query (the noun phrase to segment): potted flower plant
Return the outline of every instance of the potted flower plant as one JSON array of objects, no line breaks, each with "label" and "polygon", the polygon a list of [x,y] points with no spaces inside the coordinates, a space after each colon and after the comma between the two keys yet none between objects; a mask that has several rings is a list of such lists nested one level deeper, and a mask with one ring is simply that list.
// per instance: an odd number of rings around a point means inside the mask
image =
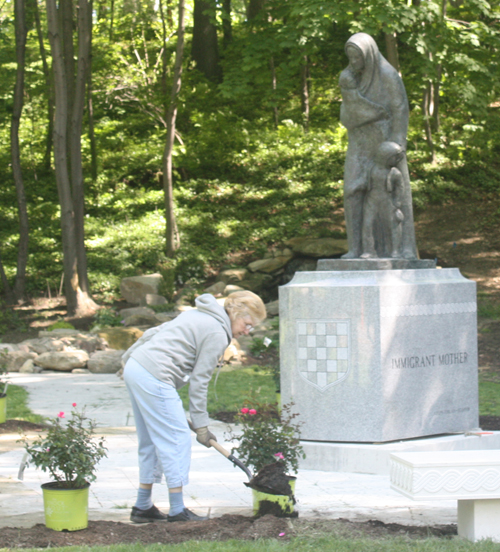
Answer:
[{"label": "potted flower plant", "polygon": [[[239,444],[232,449],[243,463],[253,468],[255,474],[249,485],[253,491],[254,515],[259,516],[268,513],[286,516],[294,515],[294,492],[296,476],[292,475],[298,471],[299,458],[306,458],[299,440],[300,422],[296,421],[297,413],[292,413],[293,403],[280,407],[276,404],[260,404],[247,402],[236,416],[237,428],[229,430],[228,439]],[[240,428],[241,432],[235,433]]]},{"label": "potted flower plant", "polygon": [[7,401],[7,392],[8,382],[5,376],[7,374],[6,351],[5,349],[0,350],[0,423],[4,423],[6,421]]},{"label": "potted flower plant", "polygon": [[24,437],[24,446],[28,456],[27,465],[31,464],[50,474],[53,480],[42,485],[45,515],[45,523],[48,528],[60,531],[66,530],[71,531],[87,528],[88,524],[88,494],[90,483],[96,479],[95,472],[97,463],[108,454],[104,442],[104,437],[94,440],[95,422],[86,417],[84,411],[79,411],[74,408],[71,413],[71,418],[64,423],[65,413],[61,411],[53,421],[45,435],[30,443]]}]

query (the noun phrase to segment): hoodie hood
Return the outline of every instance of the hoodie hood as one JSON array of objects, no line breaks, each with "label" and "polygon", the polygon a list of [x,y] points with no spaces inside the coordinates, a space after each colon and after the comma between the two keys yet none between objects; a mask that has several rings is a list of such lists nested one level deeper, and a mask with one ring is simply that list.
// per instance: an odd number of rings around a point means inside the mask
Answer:
[{"label": "hoodie hood", "polygon": [[228,345],[231,341],[232,337],[231,323],[228,315],[223,306],[219,304],[213,295],[209,294],[204,294],[195,299],[195,305],[198,311],[204,313],[208,314],[218,320],[226,332],[228,339]]}]

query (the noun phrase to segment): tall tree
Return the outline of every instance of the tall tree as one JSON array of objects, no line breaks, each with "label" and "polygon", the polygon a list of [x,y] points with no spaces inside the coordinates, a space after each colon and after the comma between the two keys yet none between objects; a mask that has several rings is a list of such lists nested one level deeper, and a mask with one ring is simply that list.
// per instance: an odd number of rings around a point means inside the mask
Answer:
[{"label": "tall tree", "polygon": [[[96,306],[91,297],[88,281],[86,256],[84,242],[84,207],[83,176],[81,158],[81,129],[85,95],[85,87],[90,56],[91,14],[89,0],[78,0],[78,60],[76,78],[72,72],[75,63],[67,60],[73,51],[73,45],[70,41],[67,25],[72,29],[73,21],[69,22],[68,13],[72,13],[71,0],[60,0],[59,7],[62,11],[58,13],[55,0],[47,0],[47,18],[53,63],[55,94],[54,152],[57,185],[61,210],[61,219],[65,291],[68,313],[73,314],[84,314],[94,311]],[[70,89],[75,94],[70,99]]]},{"label": "tall tree", "polygon": [[196,66],[209,80],[216,81],[220,80],[221,76],[221,69],[219,63],[219,59],[217,35],[217,29],[214,22],[216,4],[215,0],[195,0],[194,4],[193,23],[192,50],[192,57],[196,64]]},{"label": "tall tree", "polygon": [[166,251],[168,256],[172,257],[180,245],[180,241],[174,211],[172,167],[172,156],[175,136],[178,96],[181,88],[182,66],[184,47],[185,21],[185,4],[184,0],[179,0],[178,11],[178,24],[177,41],[173,79],[171,91],[171,99],[167,117],[167,135],[163,158],[163,184],[165,195],[165,206],[167,226],[166,231]]},{"label": "tall tree", "polygon": [[24,0],[15,0],[15,26],[16,48],[16,59],[17,65],[11,128],[11,144],[12,166],[17,198],[20,230],[19,237],[16,278],[13,293],[15,300],[20,300],[24,297],[25,287],[26,268],[28,256],[29,226],[26,199],[20,158],[19,135],[19,129],[23,105],[24,91],[25,60],[27,29],[25,9],[26,5]]}]

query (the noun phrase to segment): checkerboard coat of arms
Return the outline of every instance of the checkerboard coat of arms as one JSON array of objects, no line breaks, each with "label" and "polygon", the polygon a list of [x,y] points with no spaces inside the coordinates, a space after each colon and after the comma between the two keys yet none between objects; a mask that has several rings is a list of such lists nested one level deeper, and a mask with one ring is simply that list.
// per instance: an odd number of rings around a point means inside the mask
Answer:
[{"label": "checkerboard coat of arms", "polygon": [[347,377],[350,369],[350,320],[296,320],[297,351],[297,365],[300,376],[304,381],[323,392],[328,388],[339,383]]}]

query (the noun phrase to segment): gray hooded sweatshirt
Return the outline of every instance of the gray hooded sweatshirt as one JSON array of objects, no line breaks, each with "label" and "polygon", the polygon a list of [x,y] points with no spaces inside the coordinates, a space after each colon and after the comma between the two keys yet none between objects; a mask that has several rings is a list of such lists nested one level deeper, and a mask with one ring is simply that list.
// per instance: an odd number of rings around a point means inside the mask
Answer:
[{"label": "gray hooded sweatshirt", "polygon": [[189,409],[192,422],[195,428],[207,426],[209,422],[207,411],[207,391],[209,382],[217,363],[232,339],[231,322],[225,310],[211,294],[203,294],[195,300],[196,308],[181,314],[173,320],[146,331],[143,335],[123,356],[124,364],[131,356],[156,378],[178,389],[189,383]]}]

